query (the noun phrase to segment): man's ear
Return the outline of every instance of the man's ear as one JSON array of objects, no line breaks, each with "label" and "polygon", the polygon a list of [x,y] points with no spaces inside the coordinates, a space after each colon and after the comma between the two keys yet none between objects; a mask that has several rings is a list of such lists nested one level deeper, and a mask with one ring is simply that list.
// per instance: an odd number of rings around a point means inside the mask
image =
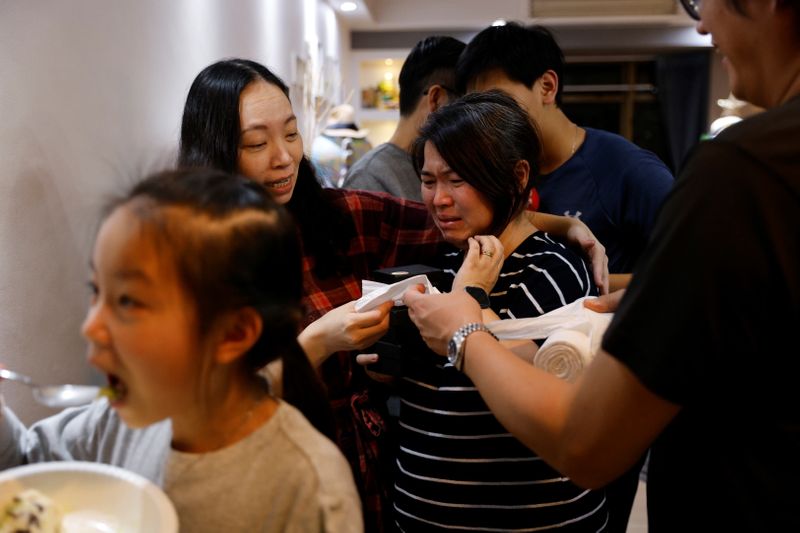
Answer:
[{"label": "man's ear", "polygon": [[447,90],[440,85],[434,84],[429,87],[426,97],[426,102],[428,113],[431,113],[435,111],[439,108],[447,104],[449,100],[449,96]]},{"label": "man's ear", "polygon": [[552,70],[548,70],[537,80],[542,98],[542,102],[544,105],[555,104],[560,82],[556,73]]},{"label": "man's ear", "polygon": [[526,160],[519,160],[515,165],[514,170],[515,174],[521,185],[523,189],[527,186],[528,181],[530,177],[531,168],[529,162]]},{"label": "man's ear", "polygon": [[248,352],[258,340],[262,334],[263,324],[261,315],[252,307],[245,307],[231,313],[223,321],[221,325],[220,338],[216,350],[216,362],[223,364],[230,364]]}]

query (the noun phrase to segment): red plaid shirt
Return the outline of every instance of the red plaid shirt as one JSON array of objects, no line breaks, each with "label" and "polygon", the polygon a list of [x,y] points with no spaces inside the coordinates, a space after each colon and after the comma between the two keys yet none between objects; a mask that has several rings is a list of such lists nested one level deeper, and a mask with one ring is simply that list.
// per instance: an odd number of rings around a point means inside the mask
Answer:
[{"label": "red plaid shirt", "polygon": [[[361,280],[369,277],[375,269],[417,263],[424,264],[434,258],[442,237],[423,204],[394,197],[383,193],[337,189],[325,189],[327,194],[337,207],[351,215],[357,236],[351,240],[347,253],[352,271],[350,275],[322,280],[316,278],[312,271],[315,264],[314,258],[307,256],[303,257],[304,288],[305,292],[304,302],[307,310],[306,325],[332,309],[361,296]],[[312,227],[304,231],[313,231]]]},{"label": "red plaid shirt", "polygon": [[[352,271],[348,275],[319,279],[313,274],[314,258],[304,255],[303,259],[305,326],[332,309],[360,297],[362,279],[369,278],[374,269],[418,263],[425,264],[435,257],[442,238],[423,204],[402,199],[381,193],[336,189],[325,189],[330,198],[341,210],[351,214],[357,236],[351,239],[347,253]],[[388,504],[390,463],[392,458],[381,452],[381,445],[385,440],[385,422],[380,414],[385,408],[370,399],[370,389],[374,394],[381,386],[368,378],[361,367],[355,363],[355,353],[340,352],[331,356],[319,369],[328,390],[337,424],[337,444],[350,462],[362,498],[366,531],[384,531],[384,525],[390,523],[390,508]],[[303,231],[315,231],[312,227]]]}]

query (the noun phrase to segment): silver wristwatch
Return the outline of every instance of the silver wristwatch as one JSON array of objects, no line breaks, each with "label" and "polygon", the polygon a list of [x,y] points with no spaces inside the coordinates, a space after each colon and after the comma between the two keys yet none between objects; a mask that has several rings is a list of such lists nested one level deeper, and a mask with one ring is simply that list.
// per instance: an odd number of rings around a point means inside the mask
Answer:
[{"label": "silver wristwatch", "polygon": [[465,347],[465,341],[470,334],[479,331],[485,331],[497,338],[483,323],[469,323],[462,326],[455,332],[448,345],[448,354],[447,356],[449,364],[453,366],[456,370],[461,371],[463,367]]}]

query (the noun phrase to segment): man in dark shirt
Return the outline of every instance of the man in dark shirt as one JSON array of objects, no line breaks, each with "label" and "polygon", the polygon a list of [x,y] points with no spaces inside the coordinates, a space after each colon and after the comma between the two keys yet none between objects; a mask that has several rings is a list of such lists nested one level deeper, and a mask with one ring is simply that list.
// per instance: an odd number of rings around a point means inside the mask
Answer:
[{"label": "man in dark shirt", "polygon": [[[698,19],[698,32],[711,35],[729,74],[733,95],[768,110],[728,128],[713,140],[702,142],[690,156],[659,216],[654,233],[593,363],[575,385],[563,382],[520,361],[485,332],[471,333],[466,342],[462,366],[505,427],[573,481],[588,488],[602,486],[628,468],[650,446],[651,452],[647,489],[650,533],[682,531],[800,531],[800,509],[796,501],[800,464],[800,413],[796,393],[800,364],[795,333],[800,320],[800,85],[800,4],[795,0],[756,2],[744,0],[705,0],[697,14],[696,1],[682,0]],[[427,295],[408,292],[405,298],[412,317],[433,349],[442,353],[453,333],[466,323],[481,322],[480,308],[467,294]]]}]

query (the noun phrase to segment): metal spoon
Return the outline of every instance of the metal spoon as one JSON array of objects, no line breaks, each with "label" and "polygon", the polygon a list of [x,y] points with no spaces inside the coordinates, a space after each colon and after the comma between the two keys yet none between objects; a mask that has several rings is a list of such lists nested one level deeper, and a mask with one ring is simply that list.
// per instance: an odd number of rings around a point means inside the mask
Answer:
[{"label": "metal spoon", "polygon": [[66,384],[62,385],[41,385],[34,383],[30,377],[5,369],[0,368],[0,378],[19,382],[31,387],[34,399],[39,403],[48,407],[55,408],[61,408],[81,405],[86,404],[97,398],[101,388],[97,386],[77,385]]}]

